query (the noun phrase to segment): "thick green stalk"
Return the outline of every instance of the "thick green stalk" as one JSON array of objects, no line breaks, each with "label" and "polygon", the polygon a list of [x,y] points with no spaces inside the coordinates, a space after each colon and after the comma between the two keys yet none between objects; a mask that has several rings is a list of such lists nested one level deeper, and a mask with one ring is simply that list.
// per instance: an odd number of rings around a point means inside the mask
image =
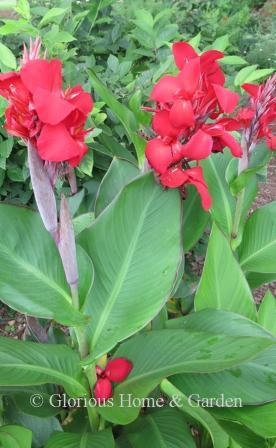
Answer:
[{"label": "thick green stalk", "polygon": [[[232,235],[231,233],[232,239],[236,239],[238,235],[239,228],[242,215],[242,209],[244,200],[245,192],[245,188],[238,193],[237,198],[234,218],[233,222]],[[239,175],[245,170],[248,168],[249,160],[248,156],[249,157],[247,141],[246,142],[245,134],[242,135],[241,146],[243,151],[243,155],[239,161],[238,168],[238,175]]]},{"label": "thick green stalk", "polygon": [[[97,412],[96,408],[91,406],[92,407],[88,406],[87,411],[90,424],[92,432],[94,432],[98,431],[100,422],[99,414]],[[85,369],[85,373],[89,383],[90,389],[92,391],[93,391],[95,384],[97,380],[95,364],[94,363]]]}]

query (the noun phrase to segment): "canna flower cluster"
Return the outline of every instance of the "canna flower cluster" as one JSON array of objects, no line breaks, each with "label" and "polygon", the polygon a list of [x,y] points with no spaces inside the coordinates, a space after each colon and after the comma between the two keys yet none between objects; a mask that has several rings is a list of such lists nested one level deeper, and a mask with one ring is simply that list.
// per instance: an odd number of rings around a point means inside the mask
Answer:
[{"label": "canna flower cluster", "polygon": [[276,137],[272,131],[272,124],[276,118],[276,73],[265,82],[266,83],[260,85],[250,84],[244,84],[242,87],[250,96],[248,104],[245,108],[240,108],[235,117],[226,119],[225,124],[229,130],[239,130],[243,128],[248,151],[252,152],[258,140],[265,138],[268,147],[272,150],[276,150]]},{"label": "canna flower cluster", "polygon": [[206,51],[199,56],[190,44],[184,42],[176,42],[172,49],[176,66],[180,70],[176,76],[166,75],[159,80],[152,90],[149,100],[155,101],[155,109],[145,108],[153,111],[152,128],[158,136],[147,142],[146,156],[150,165],[159,176],[160,182],[163,186],[173,188],[180,187],[184,193],[186,184],[193,184],[201,195],[202,205],[206,211],[210,208],[212,200],[205,182],[202,169],[199,165],[199,161],[206,158],[213,152],[221,152],[224,147],[229,147],[234,157],[242,157],[242,150],[240,145],[229,132],[222,116],[223,112],[229,114],[233,113],[239,100],[238,94],[224,87],[225,77],[217,61],[225,55],[221,52],[216,50]]},{"label": "canna flower cluster", "polygon": [[104,370],[98,364],[96,367],[97,381],[94,388],[94,397],[100,402],[109,398],[112,396],[112,382],[121,382],[125,380],[131,371],[133,366],[131,362],[125,358],[117,358],[108,362]]},{"label": "canna flower cluster", "polygon": [[57,59],[46,60],[46,53],[42,59],[39,56],[41,44],[40,38],[34,42],[31,41],[29,54],[25,46],[20,71],[0,74],[0,94],[8,100],[9,105],[5,113],[6,120],[5,127],[9,134],[20,137],[33,146],[37,151],[42,160],[50,162],[67,162],[73,167],[79,163],[87,151],[87,147],[84,142],[85,137],[88,131],[83,128],[88,115],[93,107],[93,100],[89,93],[85,92],[80,85],[62,90],[62,68],[61,61]]}]

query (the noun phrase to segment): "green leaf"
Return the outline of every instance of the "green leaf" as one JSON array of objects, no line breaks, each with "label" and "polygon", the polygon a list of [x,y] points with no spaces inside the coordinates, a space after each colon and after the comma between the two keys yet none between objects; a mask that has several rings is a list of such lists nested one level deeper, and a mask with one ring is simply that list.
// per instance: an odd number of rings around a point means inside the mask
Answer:
[{"label": "green leaf", "polygon": [[28,0],[18,0],[15,9],[24,19],[29,20],[31,19],[30,8],[30,6]]},{"label": "green leaf", "polygon": [[243,68],[238,72],[235,78],[234,83],[235,86],[240,86],[243,84],[250,74],[254,72],[258,66],[259,65],[252,65]]},{"label": "green leaf", "polygon": [[[233,368],[224,370],[216,373],[192,374],[182,374],[171,377],[172,383],[188,396],[193,394],[198,395],[198,398],[220,398],[223,394],[224,400],[231,399],[240,399],[243,405],[252,405],[261,404],[276,399],[275,387],[276,383],[276,347],[274,346],[267,349],[252,359],[241,364]],[[238,322],[234,327],[238,332]]]},{"label": "green leaf", "polygon": [[138,162],[131,152],[122,145],[118,143],[115,139],[109,136],[104,133],[102,133],[97,140],[102,144],[98,146],[96,146],[96,141],[93,145],[93,150],[94,148],[103,154],[107,154],[111,157],[115,157],[113,156],[120,158],[125,159],[135,164]]},{"label": "green leaf", "polygon": [[95,205],[95,213],[96,217],[105,209],[120,192],[124,186],[128,184],[132,180],[140,174],[139,169],[133,164],[127,161],[118,159],[115,157],[112,162],[100,185],[97,195]]},{"label": "green leaf", "polygon": [[0,58],[2,63],[7,67],[12,69],[16,69],[17,64],[16,63],[16,59],[14,55],[10,49],[6,46],[0,42]]},{"label": "green leaf", "polygon": [[93,168],[94,164],[94,160],[93,153],[90,149],[85,155],[78,166],[78,169],[83,173],[91,177],[92,175]]},{"label": "green leaf", "polygon": [[251,319],[255,320],[256,316],[256,311],[254,301],[249,287],[245,277],[239,265],[232,252],[229,244],[224,236],[214,223],[209,241],[203,272],[195,298],[195,306],[197,310],[208,308],[222,309],[239,313]]},{"label": "green leaf", "polygon": [[82,380],[82,374],[78,354],[65,345],[45,344],[32,343],[32,342],[20,341],[5,337],[0,337],[0,361],[1,365],[0,376],[0,385],[5,386],[19,386],[38,385],[50,383],[57,384],[63,386],[69,395],[78,396],[82,396],[86,395],[86,390],[81,382]]},{"label": "green leaf", "polygon": [[275,414],[276,416],[276,400],[274,402],[260,406],[247,406],[240,408],[222,408],[218,409],[214,408],[210,409],[210,411],[217,419],[228,420],[238,422],[244,425],[250,429],[255,433],[265,438],[276,437]]},{"label": "green leaf", "polygon": [[245,226],[243,239],[242,243],[239,247],[238,251],[240,259],[240,264],[243,270],[264,273],[276,273],[276,259],[275,255],[276,247],[276,200],[254,211],[250,216]]},{"label": "green leaf", "polygon": [[[196,332],[181,330],[158,330],[151,332],[146,332],[137,336],[122,344],[116,352],[113,358],[124,357],[133,362],[133,369],[125,381],[114,387],[114,403],[112,407],[98,408],[99,413],[107,420],[120,424],[126,424],[134,420],[139,412],[139,400],[136,406],[131,406],[131,402],[136,398],[145,398],[158,385],[163,378],[178,373],[192,373],[214,372],[237,365],[246,360],[251,358],[259,352],[272,345],[274,341],[269,338],[243,336],[239,337],[201,332]],[[127,405],[130,399],[130,406]]]},{"label": "green leaf", "polygon": [[148,415],[139,417],[134,423],[123,428],[122,438],[125,438],[130,444],[131,448],[143,448],[148,445],[151,448],[195,448],[195,442],[192,437],[190,429],[188,427],[184,417],[180,412],[173,408],[164,408],[146,414]]},{"label": "green leaf", "polygon": [[274,71],[273,67],[268,69],[261,69],[255,70],[248,75],[244,80],[243,82],[248,83],[250,83],[257,80],[267,76],[273,73]]},{"label": "green leaf", "polygon": [[246,448],[267,448],[268,444],[267,446],[265,439],[261,438],[255,433],[244,426],[240,424],[232,422],[219,420],[219,423],[222,428],[237,442],[239,447]]},{"label": "green leaf", "polygon": [[249,168],[241,172],[241,174],[234,178],[230,183],[230,189],[231,193],[235,196],[237,196],[240,191],[244,189],[255,175],[264,165],[260,165],[252,168]]},{"label": "green leaf", "polygon": [[161,389],[163,392],[171,397],[177,397],[176,401],[177,403],[178,409],[189,415],[200,423],[208,432],[210,434],[213,445],[214,448],[228,448],[228,436],[211,415],[203,408],[191,405],[191,401],[189,399],[167,380],[163,380],[161,384]]},{"label": "green leaf", "polygon": [[152,173],[148,173],[129,183],[99,217],[91,227],[80,235],[80,241],[93,261],[95,272],[95,279],[89,300],[85,302],[84,311],[92,316],[88,332],[91,342],[92,356],[98,357],[108,351],[118,343],[140,329],[156,315],[166,301],[173,287],[181,255],[180,244],[180,199],[177,191],[164,191],[154,180]]},{"label": "green leaf", "polygon": [[259,308],[258,315],[258,322],[265,328],[269,331],[276,336],[276,300],[272,293],[268,289],[263,299]]},{"label": "green leaf", "polygon": [[65,325],[81,325],[86,323],[87,319],[79,312],[73,308],[68,287],[60,258],[54,242],[43,226],[40,216],[28,209],[0,203],[0,233],[3,237],[0,241],[0,290],[1,300],[16,310],[37,317],[52,319]]},{"label": "green leaf", "polygon": [[119,66],[119,62],[118,58],[111,54],[110,54],[107,60],[107,64],[111,71],[112,70],[115,74],[118,70]]},{"label": "green leaf", "polygon": [[224,153],[213,154],[209,157],[201,162],[203,168],[204,174],[213,202],[210,211],[212,218],[230,240],[233,224],[233,216],[236,202],[229,190],[228,184],[226,180],[226,169],[229,163],[233,159],[229,151],[224,151]]},{"label": "green leaf", "polygon": [[23,19],[18,19],[20,20],[6,20],[5,19],[4,24],[0,29],[0,35],[7,35],[21,33],[26,33],[32,36],[37,36],[38,32],[38,30],[34,27],[27,21]]},{"label": "green leaf", "polygon": [[86,432],[82,434],[66,432],[62,433],[57,433],[53,434],[46,444],[45,448],[104,448],[114,448],[115,444],[111,430],[105,430],[94,434]]},{"label": "green leaf", "polygon": [[215,49],[223,52],[229,45],[230,44],[229,39],[229,35],[227,34],[222,36],[221,36],[216,39],[211,46],[210,46],[207,48],[214,49]]},{"label": "green leaf", "polygon": [[223,56],[225,57],[219,60],[219,61],[221,64],[232,65],[242,65],[247,64],[247,61],[241,57],[239,56],[234,55],[230,55],[228,56]]},{"label": "green leaf", "polygon": [[203,210],[200,197],[196,190],[191,186],[186,187],[188,194],[187,198],[183,203],[183,233],[184,249],[187,253],[197,242],[202,235],[207,225],[209,218],[209,214]]},{"label": "green leaf", "polygon": [[39,27],[42,27],[48,24],[48,23],[55,22],[57,18],[59,18],[67,12],[67,9],[63,8],[55,7],[47,11],[47,12],[43,17],[39,24]]},{"label": "green leaf", "polygon": [[95,218],[94,213],[90,212],[86,213],[85,213],[78,216],[73,219],[73,224],[75,235],[76,236],[80,234],[83,230],[91,226]]},{"label": "green leaf", "polygon": [[91,79],[93,87],[97,93],[103,100],[122,123],[127,133],[129,140],[133,143],[136,150],[138,161],[140,166],[142,165],[144,158],[144,151],[145,141],[137,135],[138,124],[134,114],[131,110],[117,100],[105,85],[101,82],[93,71],[89,69],[89,75]]},{"label": "green leaf", "polygon": [[89,29],[90,33],[92,29],[96,22],[98,15],[99,12],[102,6],[105,6],[101,4],[104,2],[101,0],[94,0],[92,4],[90,5],[89,9],[89,13],[88,17],[90,22],[91,22],[90,31]]},{"label": "green leaf", "polygon": [[258,288],[260,286],[265,283],[269,283],[274,281],[275,279],[276,281],[276,272],[274,273],[263,273],[251,272],[247,272],[246,275],[247,280],[249,284],[252,289]]},{"label": "green leaf", "polygon": [[201,40],[201,33],[199,32],[198,34],[188,41],[188,43],[196,49],[198,48]]},{"label": "green leaf", "polygon": [[13,425],[5,425],[0,427],[0,443],[1,447],[6,448],[31,448],[32,444],[32,434],[30,430],[25,428],[21,426]]}]

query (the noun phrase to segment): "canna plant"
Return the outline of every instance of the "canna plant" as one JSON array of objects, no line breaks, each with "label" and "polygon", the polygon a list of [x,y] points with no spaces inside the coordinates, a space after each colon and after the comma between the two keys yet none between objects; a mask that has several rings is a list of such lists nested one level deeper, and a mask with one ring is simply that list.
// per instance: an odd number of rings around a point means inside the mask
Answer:
[{"label": "canna plant", "polygon": [[[239,95],[225,87],[225,76],[219,64],[224,55],[221,51],[209,50],[199,55],[187,42],[176,42],[172,48],[178,73],[164,75],[153,87],[146,110],[153,113],[150,136],[144,144],[146,160],[142,166],[141,137],[133,124],[132,112],[116,100],[95,74],[90,73],[96,91],[122,122],[138,156],[138,164],[124,158],[114,158],[101,182],[95,201],[94,214],[83,212],[73,219],[70,199],[77,196],[78,187],[74,171],[87,151],[85,122],[93,107],[92,96],[79,85],[63,89],[61,61],[40,56],[41,42],[37,39],[24,51],[18,72],[0,73],[0,93],[8,102],[5,127],[7,133],[20,138],[27,147],[30,176],[38,212],[5,203],[0,203],[0,298],[10,307],[33,318],[34,337],[21,341],[0,337],[0,391],[2,396],[0,416],[0,445],[4,447],[135,447],[213,447],[217,448],[274,446],[276,400],[275,338],[275,299],[269,291],[257,310],[251,289],[276,277],[276,202],[269,204],[248,215],[261,176],[275,145],[271,124],[275,116],[275,76],[260,86],[247,84],[243,87],[250,97],[242,99],[246,106],[237,110]],[[185,254],[196,245],[207,226],[212,226],[202,277],[191,294],[191,283],[185,271]],[[59,178],[68,179],[72,196],[58,195],[55,190]],[[39,328],[45,335],[43,343],[34,329]],[[266,138],[268,147],[261,142]]]}]

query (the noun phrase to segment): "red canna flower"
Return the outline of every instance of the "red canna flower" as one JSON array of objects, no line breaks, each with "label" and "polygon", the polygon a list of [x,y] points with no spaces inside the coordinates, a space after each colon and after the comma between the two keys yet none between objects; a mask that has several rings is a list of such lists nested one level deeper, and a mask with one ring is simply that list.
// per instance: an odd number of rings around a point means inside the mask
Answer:
[{"label": "red canna flower", "polygon": [[96,366],[97,381],[94,388],[94,396],[99,402],[107,399],[112,396],[112,382],[121,382],[125,380],[131,371],[133,367],[131,362],[125,358],[115,358],[107,363],[107,364],[104,370],[100,366]]},{"label": "red canna flower", "polygon": [[87,152],[87,147],[84,142],[87,132],[84,127],[87,116],[93,107],[93,98],[78,85],[72,88],[62,89],[62,68],[61,61],[57,59],[50,60],[40,59],[39,54],[41,43],[37,38],[34,43],[30,43],[30,52],[28,53],[25,47],[20,71],[0,74],[0,94],[8,100],[9,106],[5,112],[6,120],[5,129],[12,135],[18,136],[30,143],[36,148],[41,159],[50,162],[67,162],[72,166],[76,166]]},{"label": "red canna flower", "polygon": [[158,136],[148,142],[146,148],[146,156],[151,166],[160,176],[161,185],[172,188],[181,187],[187,183],[192,183],[199,190],[205,210],[211,206],[211,199],[207,191],[207,187],[204,181],[202,170],[198,167],[190,168],[189,162],[198,162],[207,157],[213,152],[222,151],[224,147],[229,147],[234,157],[241,157],[242,151],[240,145],[229,132],[229,121],[223,122],[222,113],[233,113],[239,100],[238,94],[229,90],[224,87],[225,77],[217,61],[225,55],[221,52],[216,50],[207,51],[199,56],[190,44],[184,42],[176,42],[172,49],[176,65],[180,71],[176,76],[166,75],[157,82],[150,95],[149,100],[155,101],[154,115],[152,121],[152,128]]}]

